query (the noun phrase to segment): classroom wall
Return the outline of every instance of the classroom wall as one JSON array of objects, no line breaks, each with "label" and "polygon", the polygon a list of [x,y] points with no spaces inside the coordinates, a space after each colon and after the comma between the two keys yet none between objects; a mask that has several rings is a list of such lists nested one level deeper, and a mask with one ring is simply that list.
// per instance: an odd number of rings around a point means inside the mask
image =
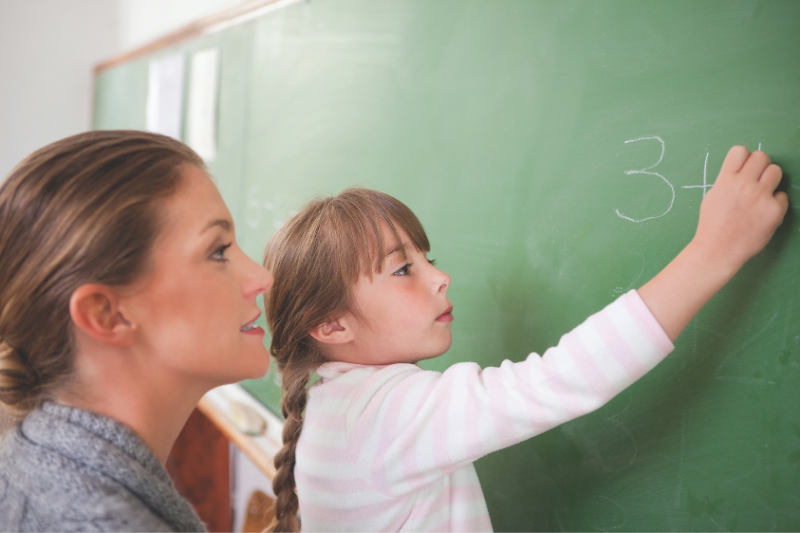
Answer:
[{"label": "classroom wall", "polygon": [[118,0],[119,8],[119,15],[122,22],[120,30],[121,47],[125,50],[138,47],[196,20],[235,4],[242,3],[242,0]]},{"label": "classroom wall", "polygon": [[0,71],[2,75],[0,86],[0,182],[22,158],[37,148],[63,137],[90,129],[93,91],[92,69],[96,63],[118,53],[120,49],[118,4],[115,0],[1,0],[0,5]]},{"label": "classroom wall", "polygon": [[238,3],[243,0],[0,0],[0,71],[2,75],[0,86],[0,183],[22,158],[37,149],[60,138],[90,129],[92,120],[93,81],[92,72],[96,64],[144,44],[210,14]]}]

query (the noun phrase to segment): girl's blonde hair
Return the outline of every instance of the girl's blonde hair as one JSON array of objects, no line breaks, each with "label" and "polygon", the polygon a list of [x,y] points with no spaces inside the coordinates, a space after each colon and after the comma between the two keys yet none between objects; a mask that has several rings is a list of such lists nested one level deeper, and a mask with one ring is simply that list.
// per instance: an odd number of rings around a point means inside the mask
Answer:
[{"label": "girl's blonde hair", "polygon": [[270,350],[282,374],[282,408],[285,419],[282,450],[275,456],[277,473],[272,486],[276,495],[275,516],[271,531],[291,532],[300,530],[297,518],[298,504],[294,475],[295,451],[302,427],[310,373],[326,360],[310,332],[343,311],[358,312],[353,306],[352,288],[361,275],[373,276],[373,272],[379,272],[386,252],[383,233],[387,229],[400,244],[398,228],[403,230],[418,250],[427,252],[430,248],[424,229],[411,210],[395,198],[377,191],[360,188],[350,188],[336,196],[313,200],[293,217],[270,239],[265,252],[264,265],[274,276],[275,284],[266,297],[266,314],[272,337]]},{"label": "girl's blonde hair", "polygon": [[203,162],[190,148],[168,137],[139,131],[95,131],[66,138],[49,145],[30,155],[13,169],[0,188],[0,405],[17,420],[55,393],[71,374],[74,360],[72,328],[69,306],[71,295],[80,286],[87,283],[99,283],[111,286],[126,286],[137,280],[147,268],[150,251],[161,226],[161,217],[156,202],[176,192],[180,182],[181,167],[188,164],[203,168]]}]

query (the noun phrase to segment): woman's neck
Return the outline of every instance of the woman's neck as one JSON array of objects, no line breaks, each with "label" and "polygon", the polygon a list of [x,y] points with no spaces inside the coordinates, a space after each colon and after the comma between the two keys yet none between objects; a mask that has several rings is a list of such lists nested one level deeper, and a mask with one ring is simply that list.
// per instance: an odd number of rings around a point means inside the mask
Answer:
[{"label": "woman's neck", "polygon": [[212,388],[213,384],[200,385],[156,369],[150,369],[146,372],[125,362],[135,358],[118,357],[119,354],[107,354],[99,365],[94,357],[94,364],[86,364],[86,358],[75,358],[85,363],[77,368],[75,379],[60,391],[56,398],[59,403],[93,412],[120,422],[140,437],[162,464],[166,462],[174,442],[203,394]]}]

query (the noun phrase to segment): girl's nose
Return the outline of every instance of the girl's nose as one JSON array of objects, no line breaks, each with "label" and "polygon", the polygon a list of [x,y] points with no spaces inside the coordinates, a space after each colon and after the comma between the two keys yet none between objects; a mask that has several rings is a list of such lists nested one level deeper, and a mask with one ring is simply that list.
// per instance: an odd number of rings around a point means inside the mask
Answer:
[{"label": "girl's nose", "polygon": [[451,279],[449,275],[439,269],[434,267],[436,274],[434,281],[436,292],[445,292],[449,287],[451,283]]}]

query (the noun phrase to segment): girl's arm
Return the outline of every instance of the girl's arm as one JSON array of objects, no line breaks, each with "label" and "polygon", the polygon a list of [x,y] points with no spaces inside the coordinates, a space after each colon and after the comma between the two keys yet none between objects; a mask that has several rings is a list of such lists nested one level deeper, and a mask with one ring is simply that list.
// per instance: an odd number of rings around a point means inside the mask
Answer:
[{"label": "girl's arm", "polygon": [[482,369],[474,363],[457,363],[443,373],[426,372],[413,365],[398,364],[375,370],[360,382],[347,410],[347,448],[363,479],[385,496],[395,496],[417,489],[490,452],[515,444],[602,406],[660,362],[673,349],[672,343],[702,306],[754,255],[765,246],[788,210],[788,197],[775,191],[782,173],[761,151],[751,154],[743,147],[734,147],[726,158],[716,183],[702,203],[698,229],[693,240],[667,267],[640,290],[627,293],[569,333],[541,357],[534,353],[519,363],[504,361],[499,367]]},{"label": "girl's arm", "polygon": [[[385,367],[363,367],[315,390],[311,400],[320,411],[325,407],[329,412],[343,396],[348,398],[346,413],[347,453],[357,465],[358,475],[374,490],[388,497],[395,497],[416,490],[489,453],[518,443],[600,407],[659,363],[672,350],[673,345],[636,291],[630,291],[561,338],[557,346],[550,348],[541,357],[534,353],[522,362],[503,361],[500,366],[482,369],[476,363],[457,363],[442,373],[423,370],[413,364],[396,364]],[[333,420],[330,415],[328,421],[307,419],[303,431],[318,447],[326,441],[325,432],[315,433]]]},{"label": "girl's arm", "polygon": [[697,313],[735,274],[745,263],[765,246],[783,220],[788,208],[788,198],[785,192],[775,192],[782,176],[781,168],[773,164],[765,153],[759,151],[752,153],[742,146],[735,146],[728,153],[715,183],[701,204],[699,224],[694,239],[670,264],[639,290],[639,294],[673,342]]}]

